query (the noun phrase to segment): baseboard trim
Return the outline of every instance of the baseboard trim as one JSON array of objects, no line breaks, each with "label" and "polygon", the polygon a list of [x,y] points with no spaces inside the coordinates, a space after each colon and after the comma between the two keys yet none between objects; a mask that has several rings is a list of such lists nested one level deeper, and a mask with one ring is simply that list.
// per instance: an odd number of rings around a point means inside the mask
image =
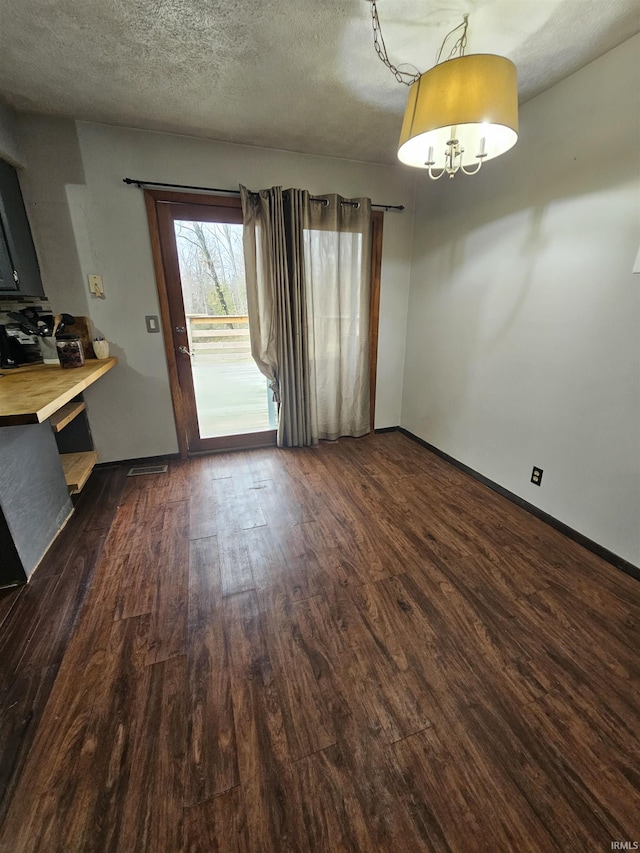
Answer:
[{"label": "baseboard trim", "polygon": [[[396,427],[397,431],[475,479],[552,527],[606,561],[640,582],[640,568],[631,563],[592,540],[530,503],[441,450],[402,427]],[[393,429],[386,429],[379,432],[389,432]]]},{"label": "baseboard trim", "polygon": [[399,426],[389,426],[391,427],[377,428],[374,430],[374,434],[381,434],[393,432],[398,431],[401,429]]}]

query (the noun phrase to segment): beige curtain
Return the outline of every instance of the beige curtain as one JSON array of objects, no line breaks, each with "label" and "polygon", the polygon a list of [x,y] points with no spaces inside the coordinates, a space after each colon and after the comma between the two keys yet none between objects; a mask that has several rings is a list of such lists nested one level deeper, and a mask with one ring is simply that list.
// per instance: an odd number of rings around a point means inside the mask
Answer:
[{"label": "beige curtain", "polygon": [[369,331],[371,208],[369,199],[346,200],[335,194],[312,199],[307,191],[293,189],[283,192],[280,186],[253,194],[241,187],[244,227],[244,247],[252,355],[267,379],[279,404],[278,446],[304,446],[345,435],[360,436],[369,431],[370,412],[369,389]]}]

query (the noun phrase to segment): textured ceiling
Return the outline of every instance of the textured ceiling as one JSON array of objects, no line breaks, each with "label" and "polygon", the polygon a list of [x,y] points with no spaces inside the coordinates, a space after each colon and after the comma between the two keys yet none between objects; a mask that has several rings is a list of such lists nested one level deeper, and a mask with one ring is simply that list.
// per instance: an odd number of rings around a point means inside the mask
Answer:
[{"label": "textured ceiling", "polygon": [[[394,162],[401,120],[407,91],[375,57],[368,0],[235,0],[0,0],[0,96],[16,109],[149,129],[164,130],[242,143],[379,162]],[[423,72],[433,65],[442,37],[469,13],[469,52],[494,52],[511,58],[518,68],[521,104],[639,31],[638,0],[377,0],[388,53],[394,63],[413,63]]]}]

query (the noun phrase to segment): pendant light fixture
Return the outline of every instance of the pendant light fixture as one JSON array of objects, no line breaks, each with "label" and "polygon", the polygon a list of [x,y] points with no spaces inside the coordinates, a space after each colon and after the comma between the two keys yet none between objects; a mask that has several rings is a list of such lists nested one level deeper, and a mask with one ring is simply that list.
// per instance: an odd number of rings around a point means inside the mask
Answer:
[{"label": "pendant light fixture", "polygon": [[[516,143],[518,136],[517,72],[513,62],[503,57],[490,54],[465,54],[467,39],[468,15],[464,16],[463,22],[445,37],[433,68],[424,73],[403,71],[389,61],[381,31],[375,0],[371,0],[374,46],[379,57],[399,81],[411,87],[401,130],[398,157],[405,164],[427,170],[430,178],[436,180],[447,174],[451,179],[460,170],[467,174],[477,174],[484,162],[506,152]],[[440,61],[447,39],[460,30],[459,36],[446,60]]]}]

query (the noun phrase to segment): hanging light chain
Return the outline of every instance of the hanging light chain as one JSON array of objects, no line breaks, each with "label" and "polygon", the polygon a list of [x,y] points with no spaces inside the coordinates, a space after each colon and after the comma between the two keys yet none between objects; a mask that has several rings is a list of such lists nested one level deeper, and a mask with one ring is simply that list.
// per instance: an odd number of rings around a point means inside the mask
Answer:
[{"label": "hanging light chain", "polygon": [[447,57],[447,61],[453,58],[458,54],[460,58],[464,56],[467,43],[468,14],[463,15],[463,22],[449,32],[444,39],[437,55],[435,64],[438,65],[441,61],[441,57],[446,43],[450,36],[462,28],[462,33],[456,41]]},{"label": "hanging light chain", "polygon": [[[402,70],[390,61],[382,33],[377,7],[376,0],[370,0],[371,4],[372,25],[375,51],[382,62],[392,73],[397,81],[409,87],[419,79],[423,73],[416,69],[412,72]],[[461,33],[448,55],[447,60],[452,59],[457,55],[464,56],[467,43],[468,14],[464,14],[463,22],[453,29],[445,36],[436,58],[436,65],[440,63],[442,54],[446,43],[450,36],[462,29]]]},{"label": "hanging light chain", "polygon": [[420,78],[421,72],[416,69],[413,73],[401,70],[389,60],[384,40],[382,34],[377,8],[376,0],[371,0],[372,25],[373,29],[374,47],[378,56],[383,63],[392,73],[397,81],[405,85],[410,86]]}]

